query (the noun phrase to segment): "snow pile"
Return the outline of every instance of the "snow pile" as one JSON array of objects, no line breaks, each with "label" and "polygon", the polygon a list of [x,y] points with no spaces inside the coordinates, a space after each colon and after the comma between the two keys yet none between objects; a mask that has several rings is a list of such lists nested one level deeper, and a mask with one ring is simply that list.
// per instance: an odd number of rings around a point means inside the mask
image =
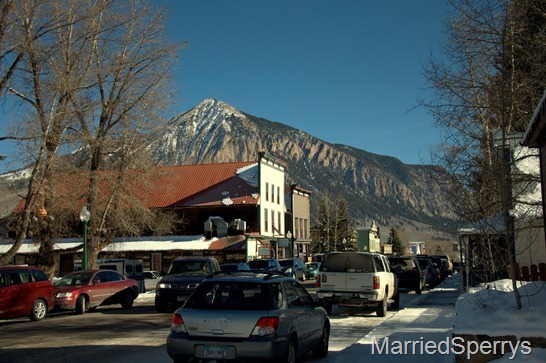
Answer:
[{"label": "snow pile", "polygon": [[456,314],[453,332],[457,334],[466,334],[496,336],[504,336],[513,335],[520,339],[524,337],[546,337],[546,287],[545,282],[518,282],[518,290],[521,296],[522,309],[518,311],[512,287],[512,280],[505,279],[480,285],[475,288],[469,288],[468,292],[459,297],[456,304]]}]

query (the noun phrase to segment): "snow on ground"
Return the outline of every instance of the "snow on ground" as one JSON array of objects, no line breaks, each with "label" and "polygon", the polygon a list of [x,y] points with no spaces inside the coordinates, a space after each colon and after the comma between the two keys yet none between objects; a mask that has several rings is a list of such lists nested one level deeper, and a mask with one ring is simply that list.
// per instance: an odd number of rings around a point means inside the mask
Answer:
[{"label": "snow on ground", "polygon": [[491,336],[514,335],[520,339],[526,337],[546,337],[546,287],[544,282],[518,282],[518,290],[521,296],[522,309],[518,311],[512,287],[512,280],[506,279],[480,285],[475,288],[471,288],[458,299],[456,307],[457,314],[454,324],[454,332],[461,334],[482,334]]},{"label": "snow on ground", "polygon": [[[384,321],[363,338],[341,352],[335,352],[322,362],[343,363],[351,361],[372,361],[382,363],[390,363],[405,361],[414,362],[455,362],[456,356],[460,354],[474,359],[481,349],[487,351],[488,346],[479,346],[455,339],[454,333],[479,334],[494,336],[515,335],[519,338],[526,337],[546,337],[546,288],[543,283],[522,283],[519,289],[525,307],[518,311],[513,298],[510,281],[503,280],[471,289],[458,298],[455,310],[452,306],[441,306],[421,307],[417,304],[424,296],[411,305],[404,308]],[[546,362],[546,349],[533,348],[528,350],[521,342],[517,349],[513,349],[506,343],[504,356],[494,362],[516,362],[531,363]],[[440,289],[450,290],[460,285],[460,275],[455,275],[445,280]]]},{"label": "snow on ground", "polygon": [[[521,340],[527,337],[546,337],[546,286],[544,282],[520,282],[518,289],[522,297],[523,309],[517,310],[510,280],[500,280],[470,289],[458,298],[455,309],[451,306],[418,307],[416,303],[400,310],[388,318],[363,338],[341,351],[331,351],[328,357],[319,362],[339,363],[369,361],[381,363],[390,363],[405,361],[417,361],[421,363],[454,362],[456,353],[469,354],[468,348],[453,338],[453,334],[462,334],[498,336],[515,335],[521,342],[515,351],[506,345],[505,355],[493,362],[498,363],[518,362],[525,363],[546,362],[546,349],[533,348],[528,350]],[[451,290],[460,287],[461,275],[454,275],[444,281],[442,285],[434,290]],[[137,301],[153,301],[155,294],[153,290],[139,295]],[[487,348],[470,346],[472,350]],[[427,296],[423,294],[416,302]]]}]

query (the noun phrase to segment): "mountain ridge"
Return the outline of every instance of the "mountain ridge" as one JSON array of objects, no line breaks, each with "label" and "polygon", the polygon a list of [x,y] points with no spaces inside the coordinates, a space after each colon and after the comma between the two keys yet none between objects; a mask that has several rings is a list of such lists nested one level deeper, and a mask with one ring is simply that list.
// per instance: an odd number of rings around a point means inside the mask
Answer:
[{"label": "mountain ridge", "polygon": [[431,165],[415,165],[405,164],[395,157],[376,154],[346,145],[329,143],[288,125],[248,114],[222,101],[215,99],[206,99],[197,106],[173,118],[170,129],[153,146],[158,162],[165,165],[255,160],[259,151],[265,151],[287,161],[288,182],[298,184],[314,193],[314,208],[323,193],[331,195],[334,200],[343,196],[349,203],[349,209],[358,226],[371,219],[386,226],[392,217],[429,224],[441,229],[452,222],[446,196],[442,189],[442,183],[448,179],[435,179],[443,170]]}]

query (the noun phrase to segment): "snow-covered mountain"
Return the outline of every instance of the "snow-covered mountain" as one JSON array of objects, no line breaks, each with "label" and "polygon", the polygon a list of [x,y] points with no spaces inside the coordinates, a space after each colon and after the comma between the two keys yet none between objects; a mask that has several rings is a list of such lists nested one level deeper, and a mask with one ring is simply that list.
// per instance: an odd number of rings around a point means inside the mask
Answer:
[{"label": "snow-covered mountain", "polygon": [[174,118],[170,130],[152,146],[160,163],[165,165],[257,160],[258,151],[265,151],[288,162],[288,183],[296,183],[313,192],[312,202],[318,202],[323,193],[327,193],[332,201],[341,198],[347,199],[352,215],[358,220],[373,220],[386,225],[391,217],[398,217],[418,221],[444,228],[450,221],[451,212],[448,206],[446,197],[441,187],[442,183],[430,175],[437,174],[439,168],[423,165],[407,165],[395,158],[371,153],[344,145],[332,144],[289,126],[247,114],[219,100],[208,98],[196,107]]}]

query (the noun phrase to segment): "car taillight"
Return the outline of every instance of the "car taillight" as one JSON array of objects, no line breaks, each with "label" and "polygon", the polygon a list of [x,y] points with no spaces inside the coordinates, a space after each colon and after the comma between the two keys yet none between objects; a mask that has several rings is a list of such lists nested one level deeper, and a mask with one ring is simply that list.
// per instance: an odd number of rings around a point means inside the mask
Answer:
[{"label": "car taillight", "polygon": [[316,287],[319,288],[321,287],[321,275],[317,275],[315,278],[316,283]]},{"label": "car taillight", "polygon": [[376,289],[380,289],[380,277],[378,276],[374,276],[373,279],[373,288]]},{"label": "car taillight", "polygon": [[255,327],[253,330],[251,335],[256,335],[261,336],[270,335],[274,333],[277,329],[279,324],[279,318],[277,317],[263,317],[261,318],[260,318]]},{"label": "car taillight", "polygon": [[186,327],[185,327],[183,319],[181,315],[174,313],[172,317],[171,330],[176,333],[187,333]]}]

